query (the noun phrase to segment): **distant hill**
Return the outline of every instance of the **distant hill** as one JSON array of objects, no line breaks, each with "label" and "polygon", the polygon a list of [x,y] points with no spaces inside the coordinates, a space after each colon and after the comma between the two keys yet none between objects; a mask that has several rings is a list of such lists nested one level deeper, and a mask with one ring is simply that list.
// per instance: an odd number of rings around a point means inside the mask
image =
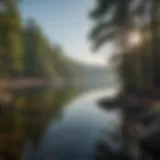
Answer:
[{"label": "distant hill", "polygon": [[114,84],[115,82],[116,84],[115,80],[115,76],[111,70],[110,70],[106,67],[101,67],[91,66],[93,67],[89,67],[84,74],[84,80],[85,84],[87,87],[98,88],[105,87],[105,88]]}]

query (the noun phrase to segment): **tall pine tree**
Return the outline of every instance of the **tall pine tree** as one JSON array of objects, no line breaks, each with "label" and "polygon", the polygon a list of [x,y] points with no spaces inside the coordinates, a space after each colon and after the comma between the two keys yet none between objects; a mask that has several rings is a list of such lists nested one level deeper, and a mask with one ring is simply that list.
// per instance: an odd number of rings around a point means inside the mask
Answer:
[{"label": "tall pine tree", "polygon": [[[124,91],[130,88],[134,88],[139,90],[144,89],[153,90],[160,87],[160,76],[159,72],[160,64],[160,55],[159,42],[160,38],[159,33],[159,21],[160,0],[96,0],[97,4],[94,10],[90,14],[91,19],[95,22],[95,25],[91,31],[90,36],[95,48],[97,49],[101,47],[109,40],[112,40],[117,43],[121,46],[122,50],[117,49],[117,52],[122,51],[121,57],[121,64],[119,70],[120,76],[122,80]],[[141,34],[143,43],[139,49],[133,47],[133,48],[128,50],[127,46],[128,36],[132,30],[139,28]],[[146,53],[144,52],[145,48],[145,43],[143,28],[147,28],[147,32],[151,35],[149,44],[146,43],[150,47]],[[132,57],[135,57],[134,64]],[[132,72],[135,76],[131,77]],[[147,52],[150,51],[150,53]]]},{"label": "tall pine tree", "polygon": [[21,21],[18,9],[18,4],[17,0],[1,0],[0,3],[0,60],[1,58],[0,65],[0,74],[3,76],[16,76],[22,74],[23,70],[22,57],[22,52],[21,33]]}]

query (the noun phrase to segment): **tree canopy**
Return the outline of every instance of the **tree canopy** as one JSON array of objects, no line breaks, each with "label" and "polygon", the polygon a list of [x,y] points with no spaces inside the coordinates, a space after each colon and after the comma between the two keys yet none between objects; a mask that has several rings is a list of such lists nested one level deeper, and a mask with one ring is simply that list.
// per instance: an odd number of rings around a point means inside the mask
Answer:
[{"label": "tree canopy", "polygon": [[[160,1],[154,0],[96,0],[96,7],[90,12],[89,16],[95,23],[89,35],[90,38],[93,43],[94,49],[98,49],[104,46],[108,41],[112,41],[116,44],[114,48],[117,48],[117,52],[121,53],[119,57],[121,59],[121,63],[118,67],[118,71],[122,80],[124,87],[129,88],[137,88],[141,89],[147,87],[148,89],[160,87],[160,78],[159,73],[160,61],[159,54],[160,56],[158,42],[159,44],[159,15],[158,17]],[[141,38],[141,40],[137,40],[137,36]],[[149,34],[149,37],[145,36]],[[119,47],[117,47],[117,43]]]},{"label": "tree canopy", "polygon": [[0,77],[18,77],[16,76],[25,77],[37,77],[60,78],[73,78],[79,72],[74,68],[77,68],[74,62],[70,58],[65,55],[65,52],[59,44],[52,44],[48,37],[45,34],[43,30],[34,19],[30,18],[28,20],[23,26],[21,21],[20,13],[18,9],[18,5],[19,1],[11,0],[2,0],[0,3],[0,62]]}]

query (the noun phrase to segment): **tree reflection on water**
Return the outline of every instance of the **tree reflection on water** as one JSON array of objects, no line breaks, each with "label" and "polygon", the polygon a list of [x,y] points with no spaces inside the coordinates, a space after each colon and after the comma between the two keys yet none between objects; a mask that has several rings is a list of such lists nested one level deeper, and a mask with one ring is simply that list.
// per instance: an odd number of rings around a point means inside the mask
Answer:
[{"label": "tree reflection on water", "polygon": [[12,91],[15,96],[15,105],[14,109],[8,108],[0,117],[0,160],[17,160],[21,159],[24,143],[29,139],[35,149],[38,149],[45,130],[50,121],[51,120],[59,118],[61,115],[61,111],[64,105],[65,104],[78,94],[77,89],[72,88],[58,89],[40,88],[35,89],[27,89]]}]

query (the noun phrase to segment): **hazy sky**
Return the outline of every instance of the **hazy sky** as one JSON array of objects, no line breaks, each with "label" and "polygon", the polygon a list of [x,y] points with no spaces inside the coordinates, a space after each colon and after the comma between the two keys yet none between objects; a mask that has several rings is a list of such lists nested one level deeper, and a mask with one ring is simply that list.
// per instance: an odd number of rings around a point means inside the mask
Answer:
[{"label": "hazy sky", "polygon": [[94,0],[23,0],[20,5],[20,9],[22,14],[23,19],[25,20],[30,17],[31,17],[35,18],[38,23],[43,29],[46,34],[53,44],[59,42],[64,49],[68,55],[77,59],[82,60],[88,63],[97,64],[105,63],[104,62],[104,56],[101,54],[96,54],[96,55],[91,53],[91,48],[87,39],[87,35],[89,31],[90,28],[92,27],[91,22],[88,17],[88,12],[93,8],[94,4]]}]

